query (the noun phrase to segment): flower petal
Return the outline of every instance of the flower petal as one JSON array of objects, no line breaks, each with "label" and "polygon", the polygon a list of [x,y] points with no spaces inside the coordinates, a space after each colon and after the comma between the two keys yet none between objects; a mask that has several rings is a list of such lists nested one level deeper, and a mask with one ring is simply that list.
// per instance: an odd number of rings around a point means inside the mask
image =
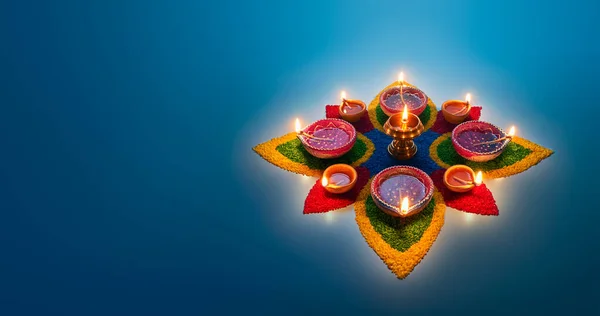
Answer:
[{"label": "flower petal", "polygon": [[520,137],[514,136],[502,154],[497,158],[487,162],[475,162],[469,161],[458,155],[452,144],[451,133],[446,133],[435,140],[430,147],[430,154],[432,159],[440,166],[446,169],[453,165],[460,164],[468,165],[476,171],[482,170],[485,178],[499,178],[506,177],[523,172],[553,154],[553,151],[545,148]]},{"label": "flower petal", "polygon": [[[377,209],[372,209],[374,204],[370,204],[370,186],[368,183],[361,192],[355,204],[356,221],[363,236],[369,245],[386,264],[391,271],[399,278],[404,278],[410,274],[418,263],[424,258],[436,239],[444,223],[444,215],[446,207],[442,195],[436,191],[432,200],[433,208],[432,213],[424,214],[419,218],[410,218],[394,225],[394,220],[386,220],[380,216],[373,217],[373,212],[382,212]],[[418,217],[421,213],[413,216]]]},{"label": "flower petal", "polygon": [[292,132],[281,137],[279,137],[258,145],[253,148],[255,152],[269,162],[285,170],[304,175],[311,176],[320,177],[324,169],[330,165],[337,163],[346,163],[356,167],[368,160],[374,152],[374,144],[366,137],[358,132],[357,136],[357,140],[352,150],[340,158],[332,159],[319,159],[314,157],[307,152],[297,138],[296,133]]},{"label": "flower petal", "polygon": [[483,184],[474,188],[470,191],[462,193],[453,192],[446,187],[443,182],[443,177],[446,169],[442,169],[433,172],[431,176],[437,189],[440,191],[444,198],[446,205],[461,211],[482,215],[493,215],[497,216],[499,213],[498,207],[490,190]]}]

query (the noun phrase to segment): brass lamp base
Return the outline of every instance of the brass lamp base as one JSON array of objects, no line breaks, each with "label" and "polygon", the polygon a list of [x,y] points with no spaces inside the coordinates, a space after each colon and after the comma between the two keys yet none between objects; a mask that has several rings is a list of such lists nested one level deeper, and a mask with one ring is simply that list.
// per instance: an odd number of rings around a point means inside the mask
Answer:
[{"label": "brass lamp base", "polygon": [[406,160],[411,158],[417,153],[417,147],[414,142],[413,139],[419,136],[425,130],[418,116],[408,112],[408,119],[405,121],[402,120],[402,113],[398,113],[389,117],[384,126],[385,133],[394,139],[388,147],[389,154],[396,159],[401,160]]},{"label": "brass lamp base", "polygon": [[417,151],[417,147],[413,140],[393,140],[388,146],[388,153],[396,159],[401,160],[407,160],[411,158],[415,155]]}]

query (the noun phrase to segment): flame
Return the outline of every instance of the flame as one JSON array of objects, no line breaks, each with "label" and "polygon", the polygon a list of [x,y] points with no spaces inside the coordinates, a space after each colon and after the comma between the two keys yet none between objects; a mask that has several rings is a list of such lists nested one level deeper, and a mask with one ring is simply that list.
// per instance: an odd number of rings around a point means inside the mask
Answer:
[{"label": "flame", "polygon": [[324,175],[321,182],[321,183],[323,187],[327,187],[328,185],[328,181],[326,177]]},{"label": "flame", "polygon": [[512,126],[509,131],[508,136],[512,137],[513,136],[515,135],[515,126]]},{"label": "flame", "polygon": [[347,99],[346,91],[341,91],[340,96],[340,97],[342,101]]},{"label": "flame", "polygon": [[478,171],[478,173],[477,173],[474,181],[475,185],[479,186],[482,182],[482,171]]},{"label": "flame", "polygon": [[407,214],[408,212],[409,205],[408,204],[408,197],[404,197],[402,200],[401,205],[401,211],[400,209],[401,214]]},{"label": "flame", "polygon": [[402,116],[402,120],[403,122],[407,122],[408,120],[408,111],[407,106],[405,103],[403,112]]},{"label": "flame", "polygon": [[399,83],[403,84],[404,82],[404,76],[403,72],[400,72],[398,76],[398,79]]},{"label": "flame", "polygon": [[471,102],[471,94],[469,93],[467,93],[465,97],[466,102],[469,103]]},{"label": "flame", "polygon": [[295,125],[295,129],[296,133],[300,133],[301,131],[301,127],[299,118],[296,118]]}]

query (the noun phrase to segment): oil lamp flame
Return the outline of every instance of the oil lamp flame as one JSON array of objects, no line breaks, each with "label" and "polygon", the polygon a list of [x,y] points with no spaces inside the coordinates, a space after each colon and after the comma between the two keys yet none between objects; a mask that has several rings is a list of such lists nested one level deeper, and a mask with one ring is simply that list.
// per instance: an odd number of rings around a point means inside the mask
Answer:
[{"label": "oil lamp flame", "polygon": [[515,126],[512,126],[509,131],[508,136],[512,137],[513,136],[515,135]]},{"label": "oil lamp flame", "polygon": [[341,91],[340,96],[341,100],[343,101],[347,99],[347,96],[346,91]]},{"label": "oil lamp flame", "polygon": [[408,197],[404,197],[402,200],[401,205],[401,211],[400,209],[401,214],[407,214],[408,212],[409,205],[408,204]]},{"label": "oil lamp flame", "polygon": [[323,187],[327,187],[328,185],[328,181],[326,177],[324,176],[323,175],[321,183]]},{"label": "oil lamp flame", "polygon": [[402,122],[407,122],[408,120],[408,111],[406,103],[404,106],[402,117]]},{"label": "oil lamp flame", "polygon": [[476,186],[479,186],[482,182],[482,171],[478,171],[478,173],[476,175],[474,182]]},{"label": "oil lamp flame", "polygon": [[471,94],[469,93],[467,93],[465,97],[465,100],[468,105],[471,101]]},{"label": "oil lamp flame", "polygon": [[404,83],[404,76],[403,72],[400,72],[398,76],[398,82],[402,84]]},{"label": "oil lamp flame", "polygon": [[296,133],[300,133],[301,131],[301,127],[299,118],[296,118],[295,125],[295,129]]}]

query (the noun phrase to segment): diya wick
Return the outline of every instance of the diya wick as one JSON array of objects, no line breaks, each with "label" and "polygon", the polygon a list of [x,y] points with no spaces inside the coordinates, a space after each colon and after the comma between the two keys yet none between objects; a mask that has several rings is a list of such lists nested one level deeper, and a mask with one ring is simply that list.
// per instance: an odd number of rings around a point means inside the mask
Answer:
[{"label": "diya wick", "polygon": [[402,116],[401,120],[402,124],[401,128],[402,130],[406,130],[407,129],[408,119],[408,110],[406,105],[404,105],[403,115]]},{"label": "diya wick", "polygon": [[340,97],[341,97],[342,102],[341,106],[348,106],[346,98],[347,98],[346,91],[341,91]]},{"label": "diya wick", "polygon": [[453,179],[463,184],[464,185],[473,185],[477,186],[481,184],[482,182],[482,173],[483,172],[479,171],[476,176],[474,181],[467,181],[456,176],[453,176]]},{"label": "diya wick", "polygon": [[[407,215],[408,213],[409,207],[408,202],[408,197],[405,197],[401,199],[401,203],[400,210],[401,215]],[[399,192],[399,197],[401,196],[401,192]]]},{"label": "diya wick", "polygon": [[463,184],[464,185],[469,185],[474,183],[471,181],[466,181],[462,179],[455,176],[453,176],[453,179]]},{"label": "diya wick", "polygon": [[298,132],[299,135],[309,138],[322,141],[333,141],[332,139],[326,138],[322,138],[311,135],[303,131]]},{"label": "diya wick", "polygon": [[452,112],[448,112],[454,115],[457,115],[464,114],[462,113],[469,109],[470,104],[471,94],[469,93],[468,92],[465,98],[465,103],[458,111]]},{"label": "diya wick", "polygon": [[512,140],[513,137],[515,133],[515,128],[513,125],[509,131],[508,135],[499,138],[491,141],[488,141],[474,144],[474,146],[489,144],[491,144],[503,141],[509,139],[507,140]]},{"label": "diya wick", "polygon": [[403,72],[400,72],[398,78],[398,80],[400,88],[400,94],[401,102],[405,107],[406,110],[406,105],[403,96],[403,92],[404,80],[404,76]]},{"label": "diya wick", "polygon": [[323,141],[334,141],[332,140],[334,139],[317,137],[313,135],[311,135],[303,131],[300,126],[300,122],[298,118],[296,118],[295,125],[295,130],[298,135],[313,139]]}]

